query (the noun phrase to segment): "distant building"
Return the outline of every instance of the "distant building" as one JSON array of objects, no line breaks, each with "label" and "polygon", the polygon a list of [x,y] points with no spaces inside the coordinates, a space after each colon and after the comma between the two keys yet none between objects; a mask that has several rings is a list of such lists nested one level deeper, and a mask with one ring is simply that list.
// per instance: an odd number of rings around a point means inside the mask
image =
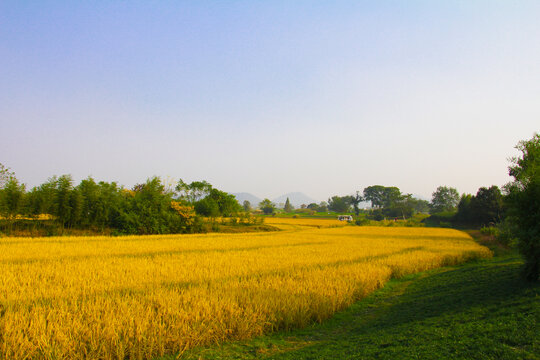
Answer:
[{"label": "distant building", "polygon": [[353,217],[350,215],[339,215],[338,218],[339,221],[353,221]]}]

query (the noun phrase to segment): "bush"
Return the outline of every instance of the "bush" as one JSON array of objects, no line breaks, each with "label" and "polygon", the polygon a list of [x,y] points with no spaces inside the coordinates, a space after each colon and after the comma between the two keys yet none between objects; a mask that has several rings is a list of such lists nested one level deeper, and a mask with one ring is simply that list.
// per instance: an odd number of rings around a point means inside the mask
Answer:
[{"label": "bush", "polygon": [[498,237],[499,233],[499,229],[496,227],[492,226],[488,226],[488,227],[485,226],[481,228],[480,231],[482,234],[487,235]]},{"label": "bush", "polygon": [[367,216],[368,219],[378,221],[384,220],[384,215],[381,209],[374,209],[376,210],[372,210]]},{"label": "bush", "polygon": [[365,218],[360,218],[355,221],[355,223],[356,225],[361,226],[367,226],[371,225],[371,221],[369,219]]},{"label": "bush", "polygon": [[497,240],[504,245],[512,247],[516,247],[518,239],[515,235],[516,231],[515,229],[515,225],[511,223],[510,219],[507,218],[502,222],[497,225],[498,232],[497,236]]},{"label": "bush", "polygon": [[443,212],[441,213],[437,213],[430,216],[422,220],[422,224],[423,222],[426,226],[441,227],[452,227],[456,213],[454,212]]}]

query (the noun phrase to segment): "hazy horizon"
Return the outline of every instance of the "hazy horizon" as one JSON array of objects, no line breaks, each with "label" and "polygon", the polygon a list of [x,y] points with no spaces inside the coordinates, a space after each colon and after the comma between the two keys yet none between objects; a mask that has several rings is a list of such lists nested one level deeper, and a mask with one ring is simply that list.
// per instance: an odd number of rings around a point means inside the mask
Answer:
[{"label": "hazy horizon", "polygon": [[404,192],[430,199],[438,185],[456,187],[460,193],[475,193],[480,186],[503,185],[508,181],[508,158],[517,154],[514,145],[540,131],[540,2],[466,1],[429,2],[419,1],[255,2],[122,2],[87,3],[3,1],[0,10],[0,162],[14,171],[19,179],[32,188],[54,175],[71,174],[77,183],[88,176],[130,187],[155,175],[188,181],[205,179],[218,188],[231,193],[245,192],[271,199],[296,190],[322,202],[332,195],[347,195],[371,185],[397,186]]}]

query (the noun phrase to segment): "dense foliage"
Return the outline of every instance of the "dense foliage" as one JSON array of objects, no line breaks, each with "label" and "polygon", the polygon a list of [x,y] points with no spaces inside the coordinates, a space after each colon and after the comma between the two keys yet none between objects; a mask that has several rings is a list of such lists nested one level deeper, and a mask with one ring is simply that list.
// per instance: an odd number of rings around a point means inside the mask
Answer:
[{"label": "dense foliage", "polygon": [[503,196],[500,189],[496,186],[492,186],[488,188],[484,187],[479,188],[476,195],[466,194],[462,195],[457,207],[457,212],[455,215],[454,219],[456,223],[471,226],[486,226],[493,225],[502,221],[504,213],[504,207]]},{"label": "dense foliage", "polygon": [[445,186],[439,186],[436,190],[432,195],[432,199],[430,205],[430,213],[434,214],[444,212],[454,211],[455,210],[460,198],[458,191],[454,188]]},{"label": "dense foliage", "polygon": [[540,267],[540,134],[535,134],[532,139],[525,141],[521,141],[516,148],[521,151],[522,155],[511,160],[513,164],[509,169],[509,173],[515,180],[511,183],[507,184],[506,189],[508,193],[507,199],[509,218],[514,226],[513,231],[518,240],[519,249],[525,259],[525,268],[524,274],[528,280],[536,281],[539,279]]},{"label": "dense foliage", "polygon": [[410,194],[403,194],[398,187],[387,187],[380,185],[375,185],[364,188],[363,192],[363,201],[367,201],[371,202],[372,210],[369,215],[370,218],[374,220],[381,220],[385,218],[400,218],[404,219],[412,217],[414,214],[427,212],[429,203],[427,201],[415,198]]},{"label": "dense foliage", "polygon": [[266,198],[259,203],[259,207],[263,212],[265,215],[273,214],[276,208],[275,204],[268,199]]},{"label": "dense foliage", "polygon": [[202,231],[202,217],[225,217],[238,215],[242,210],[234,196],[214,188],[205,181],[186,184],[181,179],[174,190],[167,189],[159,177],[154,177],[128,190],[114,182],[110,183],[102,181],[97,182],[91,177],[83,180],[76,187],[71,176],[67,175],[52,178],[27,192],[25,188],[14,175],[2,166],[2,185],[0,189],[0,215],[3,219],[3,231],[10,233],[14,230],[46,229],[49,234],[63,233],[67,229],[88,229],[98,232],[108,231],[119,234],[145,234],[190,233]]}]

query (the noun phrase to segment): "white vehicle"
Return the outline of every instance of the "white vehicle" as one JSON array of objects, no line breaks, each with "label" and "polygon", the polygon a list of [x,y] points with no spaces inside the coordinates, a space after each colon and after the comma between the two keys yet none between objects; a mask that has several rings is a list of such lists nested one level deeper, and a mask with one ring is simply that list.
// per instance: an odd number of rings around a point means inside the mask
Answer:
[{"label": "white vehicle", "polygon": [[353,221],[353,219],[351,215],[339,215],[338,218],[339,221]]}]

